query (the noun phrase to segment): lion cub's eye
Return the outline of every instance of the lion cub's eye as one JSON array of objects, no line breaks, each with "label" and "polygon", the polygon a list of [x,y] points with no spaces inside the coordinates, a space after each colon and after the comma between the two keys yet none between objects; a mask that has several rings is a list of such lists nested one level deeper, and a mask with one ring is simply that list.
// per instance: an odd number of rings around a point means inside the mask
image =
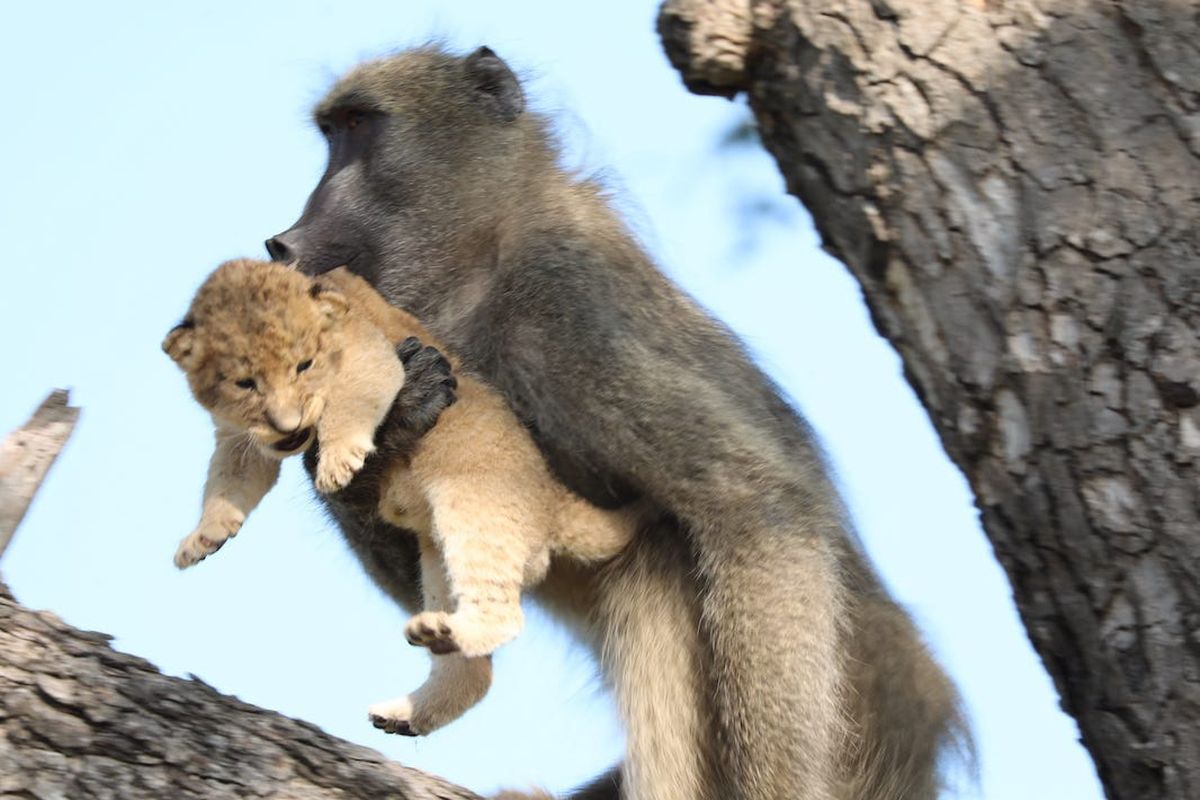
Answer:
[{"label": "lion cub's eye", "polygon": [[313,364],[313,359],[308,359],[298,364],[296,368],[297,373],[301,373],[309,369]]},{"label": "lion cub's eye", "polygon": [[235,382],[235,385],[240,388],[249,390],[256,388],[256,381],[252,378],[244,378]]}]

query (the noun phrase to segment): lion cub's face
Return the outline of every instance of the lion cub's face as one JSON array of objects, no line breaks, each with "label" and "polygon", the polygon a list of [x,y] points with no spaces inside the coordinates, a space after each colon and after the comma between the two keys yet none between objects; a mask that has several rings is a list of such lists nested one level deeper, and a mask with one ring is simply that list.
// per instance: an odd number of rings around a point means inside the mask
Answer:
[{"label": "lion cub's face", "polygon": [[168,333],[162,347],[185,372],[194,396],[220,424],[249,432],[264,451],[281,458],[304,449],[311,442],[313,427],[324,409],[326,391],[336,377],[341,358],[339,333],[347,307],[344,297],[310,278],[280,264],[244,259],[223,263],[199,289],[184,322]]}]

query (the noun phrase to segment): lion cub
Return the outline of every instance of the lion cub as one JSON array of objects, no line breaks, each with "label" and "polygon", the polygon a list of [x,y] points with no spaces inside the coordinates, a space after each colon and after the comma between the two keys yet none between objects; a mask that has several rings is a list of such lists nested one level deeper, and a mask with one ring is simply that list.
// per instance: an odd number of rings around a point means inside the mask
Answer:
[{"label": "lion cub", "polygon": [[491,683],[490,653],[516,636],[524,623],[519,594],[544,578],[552,554],[590,563],[615,557],[637,532],[638,509],[607,511],[592,506],[553,479],[534,442],[499,393],[459,369],[459,364],[412,316],[390,305],[363,280],[341,268],[314,279],[279,264],[245,259],[223,263],[200,287],[183,322],[168,333],[162,347],[185,372],[195,399],[213,415],[217,441],[209,466],[200,523],[178,548],[174,563],[183,569],[207,557],[233,535],[277,479],[280,460],[318,444],[315,486],[324,493],[344,488],[373,450],[373,436],[405,378],[393,345],[413,335],[446,353],[459,378],[458,399],[419,442],[409,461],[388,466],[381,484],[378,512],[388,523],[415,531],[419,539],[424,610],[406,623],[406,638],[434,654],[430,676],[415,693],[370,707],[370,718],[378,728],[408,735],[424,735],[455,719],[483,697]]}]

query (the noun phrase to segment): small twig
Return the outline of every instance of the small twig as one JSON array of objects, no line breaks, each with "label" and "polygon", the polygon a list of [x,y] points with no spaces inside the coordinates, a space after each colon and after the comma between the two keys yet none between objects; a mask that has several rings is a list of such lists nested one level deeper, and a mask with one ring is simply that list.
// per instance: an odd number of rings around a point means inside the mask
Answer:
[{"label": "small twig", "polygon": [[47,473],[73,431],[79,417],[79,409],[68,405],[69,395],[67,390],[58,389],[50,393],[25,425],[12,432],[0,445],[0,556],[2,556]]}]

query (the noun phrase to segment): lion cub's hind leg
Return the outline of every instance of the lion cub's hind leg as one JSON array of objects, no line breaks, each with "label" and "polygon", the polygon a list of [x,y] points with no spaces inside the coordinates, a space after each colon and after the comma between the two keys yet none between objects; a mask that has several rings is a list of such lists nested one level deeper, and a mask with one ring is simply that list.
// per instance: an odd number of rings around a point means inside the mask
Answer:
[{"label": "lion cub's hind leg", "polygon": [[374,704],[369,709],[369,718],[374,726],[386,732],[410,736],[426,735],[456,720],[485,696],[491,684],[492,668],[490,656],[470,658],[458,653],[432,656],[431,671],[426,681],[412,694]]},{"label": "lion cub's hind leg", "polygon": [[529,495],[506,485],[507,481],[445,481],[431,487],[428,494],[432,513],[431,537],[441,554],[448,586],[450,611],[426,611],[413,617],[406,627],[406,636],[412,644],[429,648],[433,653],[460,652],[468,656],[484,656],[516,637],[524,625],[520,596],[531,554],[548,546],[544,523]]},{"label": "lion cub's hind leg", "polygon": [[[470,658],[460,653],[450,653],[442,655],[433,655],[429,677],[414,693],[372,705],[369,709],[369,717],[374,726],[387,732],[410,736],[425,735],[455,720],[481,700],[490,688],[492,673],[490,656]],[[422,536],[421,559],[423,601],[426,609],[445,609],[449,600],[441,559],[431,542]]]}]

